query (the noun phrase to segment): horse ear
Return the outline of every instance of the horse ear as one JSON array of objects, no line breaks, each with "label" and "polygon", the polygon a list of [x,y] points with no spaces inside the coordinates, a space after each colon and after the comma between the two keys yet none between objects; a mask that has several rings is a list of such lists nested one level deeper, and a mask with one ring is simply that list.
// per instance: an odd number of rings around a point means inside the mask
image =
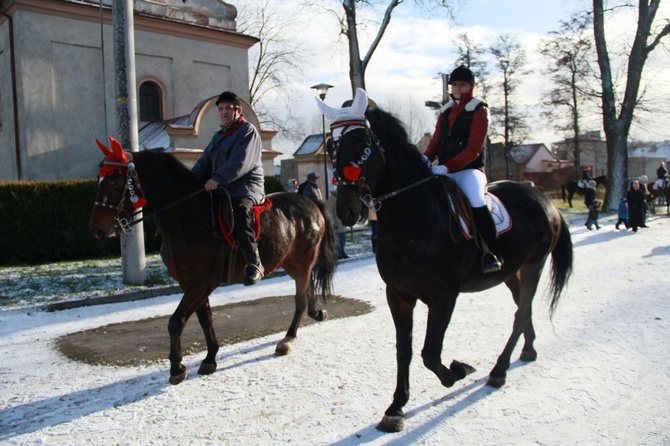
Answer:
[{"label": "horse ear", "polygon": [[110,136],[109,139],[112,148],[112,152],[115,158],[119,160],[124,162],[128,162],[128,159],[126,155],[120,142],[116,139]]},{"label": "horse ear", "polygon": [[318,97],[315,97],[316,101],[317,101],[317,105],[321,112],[328,120],[332,122],[335,115],[339,110],[339,109],[332,107],[328,105]]},{"label": "horse ear", "polygon": [[101,142],[96,138],[96,143],[102,152],[105,157],[108,157],[112,152],[112,150],[107,147]]},{"label": "horse ear", "polygon": [[367,108],[368,104],[368,100],[366,92],[362,88],[357,88],[353,103],[352,103],[350,112],[357,116],[365,116],[365,112]]}]

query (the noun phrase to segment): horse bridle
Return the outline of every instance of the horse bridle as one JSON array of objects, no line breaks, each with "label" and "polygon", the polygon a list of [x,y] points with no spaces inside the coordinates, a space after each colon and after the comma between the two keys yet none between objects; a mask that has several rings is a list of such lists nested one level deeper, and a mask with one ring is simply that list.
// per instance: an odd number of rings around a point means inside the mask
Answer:
[{"label": "horse bridle", "polygon": [[[434,175],[429,176],[396,190],[378,197],[372,197],[370,188],[366,181],[365,173],[370,156],[374,147],[377,150],[385,166],[386,160],[385,152],[378,139],[368,124],[366,119],[348,119],[350,120],[337,121],[331,124],[331,130],[342,128],[342,130],[337,137],[333,137],[333,151],[332,156],[333,170],[336,176],[336,186],[347,185],[357,187],[357,195],[359,200],[368,208],[376,212],[380,210],[382,205],[382,201],[386,200],[426,182],[434,178]],[[346,171],[342,179],[337,169],[337,154],[341,139],[345,134],[354,129],[364,129],[366,137],[366,144],[362,154],[358,161],[353,162],[349,165],[360,169],[360,174],[356,180],[347,178]],[[371,193],[365,194],[360,193],[365,190]],[[345,166],[344,170],[349,166]]]},{"label": "horse bridle", "polygon": [[[132,156],[129,152],[125,152],[129,159],[128,163],[111,161],[104,159],[100,165],[114,166],[125,170],[126,179],[119,203],[116,206],[94,200],[94,206],[116,210],[115,218],[116,226],[120,228],[124,234],[129,234],[132,227],[153,216],[154,217],[158,214],[205,191],[200,189],[164,207],[154,211],[151,215],[137,219],[134,218],[142,212],[141,206],[136,206],[141,198],[146,200]],[[125,210],[125,201],[128,194],[130,201],[137,210],[131,214]]]}]

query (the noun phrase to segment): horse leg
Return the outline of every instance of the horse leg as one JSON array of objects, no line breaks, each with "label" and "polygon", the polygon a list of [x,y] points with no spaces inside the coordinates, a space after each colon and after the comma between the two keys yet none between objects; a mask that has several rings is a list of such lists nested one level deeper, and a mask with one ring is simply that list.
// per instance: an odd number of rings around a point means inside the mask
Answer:
[{"label": "horse leg", "polygon": [[314,291],[313,285],[310,287],[307,304],[307,313],[309,317],[318,322],[324,321],[328,319],[328,314],[326,310],[320,309],[317,308],[317,295]]},{"label": "horse leg", "polygon": [[449,368],[443,365],[441,357],[443,346],[444,337],[454,310],[456,298],[450,296],[445,298],[441,298],[431,303],[429,306],[427,326],[423,349],[421,355],[423,359],[424,366],[433,372],[440,380],[443,386],[450,387],[457,381],[462,379],[469,374],[476,370],[467,364],[453,360]]},{"label": "horse leg", "polygon": [[219,344],[213,328],[212,313],[209,298],[195,311],[204,334],[207,346],[207,354],[199,368],[198,373],[202,375],[213,374],[217,367],[216,358],[219,348]]},{"label": "horse leg", "polygon": [[311,273],[307,273],[306,278],[304,274],[294,277],[296,283],[295,306],[295,310],[292,322],[285,336],[277,345],[275,351],[275,355],[280,356],[291,354],[291,345],[297,336],[297,331],[301,323],[308,301],[311,296],[309,277],[311,277]]},{"label": "horse leg", "polygon": [[169,320],[168,325],[168,330],[170,337],[170,351],[169,356],[170,364],[170,374],[169,383],[175,385],[180,383],[187,377],[187,369],[182,363],[183,356],[181,344],[181,336],[184,328],[189,318],[196,309],[200,307],[203,298],[207,298],[213,289],[203,285],[194,287],[192,283],[187,286],[182,286],[185,291],[183,296],[177,308]]},{"label": "horse leg", "polygon": [[527,361],[535,360],[537,355],[533,345],[535,338],[535,332],[532,323],[532,301],[537,289],[542,268],[541,267],[529,272],[520,271],[505,283],[512,292],[514,300],[517,305],[517,310],[515,314],[512,333],[489,376],[487,385],[498,388],[504,385],[506,381],[506,372],[509,368],[513,351],[521,335],[524,334],[525,341],[520,360]]},{"label": "horse leg", "polygon": [[[524,345],[520,357],[520,361],[529,362],[536,360],[537,354],[534,348],[534,343],[536,336],[532,320],[532,304],[528,310],[528,325],[526,329],[523,333],[524,337]],[[521,288],[518,280],[514,277],[507,282],[506,284],[511,291],[512,291],[513,299],[518,308],[520,304],[520,300]]]},{"label": "horse leg", "polygon": [[404,426],[404,415],[403,408],[409,399],[409,372],[412,355],[412,343],[413,313],[416,303],[416,299],[402,295],[387,288],[386,294],[396,330],[396,348],[397,368],[396,387],[393,397],[393,402],[386,410],[382,419],[377,426],[378,430],[385,432],[400,432]]}]

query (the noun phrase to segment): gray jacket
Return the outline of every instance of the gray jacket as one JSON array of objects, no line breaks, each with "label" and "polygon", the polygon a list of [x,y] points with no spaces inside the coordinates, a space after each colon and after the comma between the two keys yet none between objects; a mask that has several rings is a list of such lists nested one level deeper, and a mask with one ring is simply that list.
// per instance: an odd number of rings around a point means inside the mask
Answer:
[{"label": "gray jacket", "polygon": [[250,197],[257,205],[262,201],[264,194],[264,174],[261,159],[262,149],[260,135],[253,125],[248,122],[242,117],[229,128],[221,130],[215,134],[203,153],[193,167],[192,172],[204,183],[211,178],[218,182],[233,197]]}]

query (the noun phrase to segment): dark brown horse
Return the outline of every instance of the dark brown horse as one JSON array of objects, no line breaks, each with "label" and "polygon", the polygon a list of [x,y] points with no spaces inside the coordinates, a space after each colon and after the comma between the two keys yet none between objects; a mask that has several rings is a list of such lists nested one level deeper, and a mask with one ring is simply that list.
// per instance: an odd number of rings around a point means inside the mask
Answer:
[{"label": "dark brown horse", "polygon": [[[203,330],[207,345],[207,354],[198,371],[201,374],[212,374],[216,368],[216,356],[219,346],[213,328],[209,297],[212,291],[223,283],[242,283],[245,263],[240,253],[235,250],[222,238],[215,236],[210,209],[211,199],[195,176],[170,154],[154,151],[144,151],[132,154],[123,151],[118,141],[111,139],[112,150],[98,143],[106,157],[101,164],[99,185],[95,204],[88,225],[97,238],[111,237],[121,230],[126,230],[135,207],[143,206],[144,214],[154,219],[162,238],[161,255],[169,273],[179,284],[184,294],[168,325],[170,340],[170,383],[177,384],[185,379],[187,371],[182,362],[181,334],[190,316],[195,312]],[[275,350],[276,355],[288,354],[306,308],[310,317],[319,321],[325,319],[327,312],[317,309],[316,300],[317,293],[325,301],[330,292],[338,255],[333,225],[323,204],[318,204],[297,193],[278,193],[269,195],[273,205],[261,215],[261,230],[258,243],[261,258],[267,276],[281,267],[295,280],[296,286],[294,317],[285,338],[280,341]]]},{"label": "dark brown horse", "polygon": [[670,213],[670,186],[666,185],[666,187],[659,189],[655,189],[656,181],[652,181],[654,182],[650,182],[646,185],[649,194],[647,196],[647,204],[648,208],[651,212],[655,214],[655,205],[657,200],[662,198],[665,204],[666,208],[666,213]]},{"label": "dark brown horse", "polygon": [[457,220],[451,213],[447,190],[453,187],[453,181],[433,176],[397,119],[372,104],[368,109],[365,91],[358,89],[353,104],[343,109],[334,109],[317,100],[322,111],[330,121],[335,143],[332,155],[334,171],[338,181],[337,213],[345,225],[355,224],[364,202],[376,208],[379,227],[376,249],[376,260],[380,274],[386,285],[386,295],[396,330],[397,380],[392,404],[388,407],[377,429],[388,432],[400,431],[404,424],[403,408],[410,398],[409,372],[412,355],[413,312],[418,299],[428,306],[427,328],[422,353],[423,364],[437,376],[443,386],[449,387],[475,370],[470,365],[454,360],[448,367],[442,363],[443,340],[459,294],[463,292],[479,292],[505,282],[517,306],[512,332],[489,377],[488,384],[497,388],[504,384],[512,353],[521,335],[525,340],[521,354],[521,361],[534,361],[537,355],[533,346],[535,335],[532,319],[532,304],[546,260],[551,256],[551,312],[555,307],[572,271],[573,253],[568,224],[548,197],[529,185],[507,181],[490,184],[489,191],[499,197],[511,215],[512,228],[499,237],[505,263],[500,272],[483,275],[481,262],[482,252],[475,241],[464,236]]},{"label": "dark brown horse", "polygon": [[[567,182],[561,186],[562,192],[562,196],[564,203],[566,200],[566,191],[567,193],[567,202],[569,203],[569,207],[573,207],[572,200],[575,194],[583,195],[586,188],[579,186],[579,181],[575,180],[572,180]],[[607,187],[607,177],[604,175],[593,178],[596,183],[596,189],[600,186]]]}]

